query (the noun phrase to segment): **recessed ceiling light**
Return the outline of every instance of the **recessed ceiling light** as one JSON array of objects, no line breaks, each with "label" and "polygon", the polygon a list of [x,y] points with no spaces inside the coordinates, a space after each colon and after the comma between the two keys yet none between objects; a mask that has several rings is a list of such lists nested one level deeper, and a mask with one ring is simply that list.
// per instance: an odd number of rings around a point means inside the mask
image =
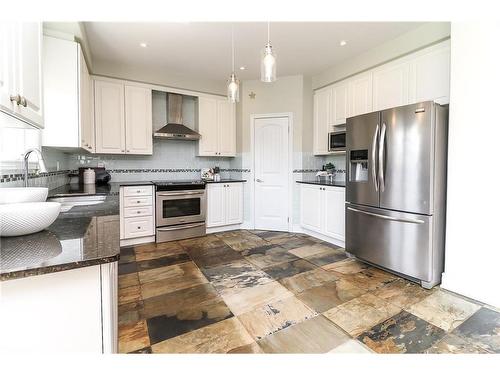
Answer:
[{"label": "recessed ceiling light", "polygon": [[246,68],[245,66],[242,66],[238,69],[243,70],[247,69]]},{"label": "recessed ceiling light", "polygon": [[141,45],[140,46],[144,48],[146,48],[148,46],[147,43],[143,42],[139,44]]},{"label": "recessed ceiling light", "polygon": [[344,46],[348,43],[347,42],[346,40],[341,40],[339,44],[341,45],[339,46]]}]

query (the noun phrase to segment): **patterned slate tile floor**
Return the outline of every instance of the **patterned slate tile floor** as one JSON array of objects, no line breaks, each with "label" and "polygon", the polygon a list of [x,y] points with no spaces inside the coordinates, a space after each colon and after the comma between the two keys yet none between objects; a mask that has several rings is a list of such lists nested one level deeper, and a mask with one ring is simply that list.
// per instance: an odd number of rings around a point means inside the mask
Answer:
[{"label": "patterned slate tile floor", "polygon": [[500,353],[500,313],[489,307],[438,288],[428,291],[415,284],[347,257],[343,249],[306,235],[280,232],[239,230],[208,235],[200,238],[123,248],[119,268],[119,353],[440,353]]}]

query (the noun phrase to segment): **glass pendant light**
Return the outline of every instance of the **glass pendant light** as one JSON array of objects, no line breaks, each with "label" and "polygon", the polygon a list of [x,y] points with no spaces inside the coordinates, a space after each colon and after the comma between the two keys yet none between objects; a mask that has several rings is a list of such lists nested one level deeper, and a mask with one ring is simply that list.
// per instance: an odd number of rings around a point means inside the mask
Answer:
[{"label": "glass pendant light", "polygon": [[234,48],[234,26],[232,26],[232,72],[228,81],[227,90],[227,94],[228,100],[232,103],[240,102],[239,101],[239,85],[240,83],[235,74],[235,70],[234,65],[235,67]]},{"label": "glass pendant light", "polygon": [[262,52],[261,57],[261,82],[274,82],[276,79],[276,56],[275,52],[273,52],[271,43],[270,42],[270,22],[268,22],[268,40],[266,45]]}]

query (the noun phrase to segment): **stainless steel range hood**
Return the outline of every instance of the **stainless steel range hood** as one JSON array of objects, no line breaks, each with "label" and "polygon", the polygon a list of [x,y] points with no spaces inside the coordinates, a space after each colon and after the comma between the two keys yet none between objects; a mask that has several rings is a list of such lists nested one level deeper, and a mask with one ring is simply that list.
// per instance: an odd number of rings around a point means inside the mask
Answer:
[{"label": "stainless steel range hood", "polygon": [[155,138],[169,139],[184,140],[188,140],[192,141],[200,139],[201,135],[183,124],[182,111],[182,105],[183,99],[182,95],[177,94],[167,93],[167,100],[168,109],[167,116],[167,124],[163,127],[153,133]]}]

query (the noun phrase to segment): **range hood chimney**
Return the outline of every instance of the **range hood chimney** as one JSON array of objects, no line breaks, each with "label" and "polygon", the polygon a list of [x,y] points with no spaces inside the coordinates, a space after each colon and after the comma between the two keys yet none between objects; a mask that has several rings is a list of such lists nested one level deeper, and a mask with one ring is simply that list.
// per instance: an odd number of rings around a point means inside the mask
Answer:
[{"label": "range hood chimney", "polygon": [[182,115],[182,105],[183,99],[182,95],[169,93],[168,92],[167,97],[168,112],[167,110],[167,124],[153,134],[155,138],[185,140],[197,140],[201,138],[200,134],[184,125]]}]

